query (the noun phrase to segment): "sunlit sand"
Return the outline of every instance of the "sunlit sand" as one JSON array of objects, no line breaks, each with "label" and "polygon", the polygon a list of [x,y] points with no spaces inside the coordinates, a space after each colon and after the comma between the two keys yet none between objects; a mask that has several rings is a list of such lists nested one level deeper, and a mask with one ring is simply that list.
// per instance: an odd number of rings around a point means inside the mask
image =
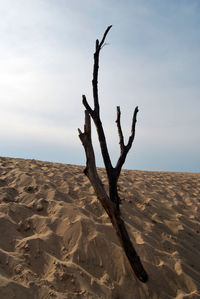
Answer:
[{"label": "sunlit sand", "polygon": [[[186,173],[153,172],[122,170],[119,182],[119,191],[122,202],[121,207],[122,215],[133,243],[149,276],[149,280],[145,285],[136,279],[120,245],[108,217],[98,201],[87,178],[83,173],[84,167],[80,166],[21,159],[5,158],[0,158],[0,299],[53,298],[65,299],[78,298],[110,298],[117,299],[162,298],[200,298],[200,174]],[[104,169],[99,169],[99,173],[106,187],[106,175]]]}]

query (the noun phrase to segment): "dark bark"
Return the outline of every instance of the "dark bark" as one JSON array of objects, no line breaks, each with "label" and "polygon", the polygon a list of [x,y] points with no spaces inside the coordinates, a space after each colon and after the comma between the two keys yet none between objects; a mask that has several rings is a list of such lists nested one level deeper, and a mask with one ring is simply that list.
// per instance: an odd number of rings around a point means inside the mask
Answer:
[{"label": "dark bark", "polygon": [[[124,139],[120,121],[121,116],[120,107],[117,107],[117,119],[116,121],[118,130],[120,147],[120,156],[115,167],[113,167],[110,158],[104,131],[100,117],[100,111],[98,95],[98,81],[99,59],[99,55],[105,41],[107,35],[112,26],[109,26],[106,30],[101,41],[102,42],[96,41],[96,47],[94,55],[94,60],[93,77],[92,84],[93,88],[94,110],[90,107],[85,96],[83,96],[83,104],[86,108],[85,115],[84,133],[79,128],[79,137],[84,147],[87,161],[86,162],[86,167],[84,171],[91,183],[97,196],[107,213],[116,232],[121,245],[123,248],[133,270],[139,280],[145,283],[148,279],[148,276],[143,267],[139,257],[130,239],[123,220],[121,216],[119,204],[120,204],[120,198],[117,189],[117,184],[121,169],[125,161],[127,154],[131,147],[135,136],[136,117],[138,112],[138,107],[135,108],[133,116],[131,132],[127,145],[124,144]],[[109,186],[109,196],[106,192],[97,172],[94,152],[92,144],[91,133],[91,117],[93,120],[96,127],[101,150],[107,174]]]}]

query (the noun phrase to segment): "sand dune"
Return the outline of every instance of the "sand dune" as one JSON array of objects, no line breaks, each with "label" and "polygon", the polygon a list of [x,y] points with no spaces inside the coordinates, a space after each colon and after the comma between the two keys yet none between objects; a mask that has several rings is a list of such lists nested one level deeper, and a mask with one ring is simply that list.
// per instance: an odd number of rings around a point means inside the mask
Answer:
[{"label": "sand dune", "polygon": [[[82,173],[84,167],[64,164],[10,158],[0,158],[0,299],[55,298],[63,299],[72,298],[107,298],[120,299],[159,298],[163,299],[172,298],[200,298],[200,174],[159,172],[131,171],[123,170],[119,182],[119,190],[122,201],[121,210],[133,243],[149,275],[149,282],[144,284],[136,279],[119,244],[118,240],[107,216],[97,199],[88,180]],[[102,179],[106,185],[106,176],[103,169],[98,169]]]}]

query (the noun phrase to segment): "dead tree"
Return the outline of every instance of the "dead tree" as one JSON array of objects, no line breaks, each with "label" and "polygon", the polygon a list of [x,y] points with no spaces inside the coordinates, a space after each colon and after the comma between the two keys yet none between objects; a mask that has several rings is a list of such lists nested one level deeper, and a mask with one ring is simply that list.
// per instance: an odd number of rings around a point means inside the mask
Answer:
[{"label": "dead tree", "polygon": [[[133,115],[131,133],[127,145],[124,142],[124,138],[121,126],[121,116],[120,107],[117,107],[117,117],[116,122],[119,136],[120,152],[120,156],[115,167],[113,167],[111,161],[108,150],[104,131],[100,117],[100,111],[98,93],[98,81],[99,59],[99,55],[105,41],[107,35],[112,26],[109,26],[106,30],[101,41],[96,40],[96,47],[94,55],[93,76],[92,84],[93,88],[94,109],[91,108],[84,94],[82,97],[82,101],[85,108],[85,117],[84,132],[78,129],[80,139],[84,148],[86,156],[86,167],[84,171],[85,174],[89,179],[99,200],[107,213],[116,232],[121,245],[123,248],[133,270],[139,280],[145,283],[148,279],[148,276],[142,265],[139,257],[130,239],[120,212],[120,199],[117,188],[117,184],[123,164],[124,164],[127,154],[131,147],[135,136],[136,119],[138,111],[138,107],[135,108]],[[102,155],[106,170],[109,186],[109,193],[108,195],[97,172],[94,151],[91,136],[91,117],[96,127]]]}]

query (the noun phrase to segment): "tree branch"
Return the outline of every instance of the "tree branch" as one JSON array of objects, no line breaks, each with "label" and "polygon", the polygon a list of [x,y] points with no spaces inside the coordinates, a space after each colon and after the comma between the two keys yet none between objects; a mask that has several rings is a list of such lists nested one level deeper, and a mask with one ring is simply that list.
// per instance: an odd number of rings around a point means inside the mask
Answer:
[{"label": "tree branch", "polygon": [[[121,147],[121,153],[116,165],[115,170],[116,168],[117,178],[119,178],[120,172],[123,165],[125,161],[127,155],[131,147],[135,137],[135,130],[137,118],[137,114],[139,110],[137,105],[134,111],[133,117],[132,121],[131,134],[129,138],[128,142],[126,146]],[[118,116],[119,120],[117,123],[118,129],[119,131],[119,127],[121,130],[120,120],[120,115]],[[122,136],[119,138],[123,139],[123,137],[122,130],[121,132]]]},{"label": "tree branch", "polygon": [[107,35],[109,31],[112,27],[112,25],[108,26],[105,32],[101,41],[99,45],[99,49],[101,49],[103,45]]},{"label": "tree branch", "polygon": [[135,130],[137,119],[137,114],[139,111],[138,106],[137,106],[134,111],[132,122],[131,135],[129,138],[129,140],[127,146],[128,152],[131,147],[135,137]]},{"label": "tree branch", "polygon": [[99,56],[100,50],[101,50],[107,35],[112,26],[113,25],[108,26],[106,30],[100,43],[98,39],[96,41],[96,50],[94,54],[94,59],[93,74],[93,78],[92,82],[93,88],[94,108],[94,109],[98,116],[99,114],[99,108],[98,91],[98,78],[99,60]]},{"label": "tree branch", "polygon": [[98,198],[109,216],[110,217],[112,217],[115,208],[113,204],[110,200],[101,181],[97,172],[95,158],[94,150],[93,148],[91,136],[91,119],[89,114],[87,110],[85,112],[85,119],[84,130],[83,134],[82,132],[79,128],[78,130],[80,139],[84,148],[86,156],[86,167],[84,171],[85,174],[89,179],[91,183]]},{"label": "tree branch", "polygon": [[121,113],[120,108],[121,107],[117,106],[117,117],[116,121],[118,130],[119,140],[119,141],[121,152],[121,154],[124,150],[125,145],[124,144],[124,139],[121,126]]},{"label": "tree branch", "polygon": [[[145,283],[148,279],[148,276],[143,267],[130,239],[123,220],[121,216],[119,205],[120,201],[117,188],[117,183],[122,166],[126,158],[126,156],[131,146],[134,139],[135,133],[136,115],[137,117],[138,107],[135,109],[132,123],[131,134],[128,143],[125,147],[123,134],[121,126],[121,116],[120,107],[117,107],[117,119],[116,121],[119,135],[121,152],[119,159],[115,168],[113,168],[110,158],[105,137],[104,131],[100,117],[99,109],[98,88],[99,55],[105,41],[107,35],[112,26],[109,26],[106,30],[100,43],[96,39],[96,50],[94,54],[94,64],[92,86],[93,84],[93,88],[94,110],[90,107],[85,96],[82,96],[82,101],[85,108],[85,116],[84,133],[78,128],[79,136],[84,148],[86,156],[86,167],[84,171],[91,183],[97,196],[107,213],[116,232],[120,242],[123,248],[132,268],[139,280]],[[109,197],[106,192],[97,172],[95,158],[91,136],[91,116],[95,124],[99,140],[101,150],[106,170],[109,183]]]},{"label": "tree branch", "polygon": [[78,129],[80,139],[82,143],[85,150],[87,160],[86,164],[86,168],[84,171],[91,183],[97,196],[108,215],[115,230],[118,237],[120,243],[129,261],[131,267],[138,279],[143,282],[147,282],[148,276],[146,272],[143,267],[139,257],[130,239],[123,220],[121,217],[120,212],[115,203],[109,198],[99,177],[96,169],[95,156],[92,144],[91,133],[91,119],[88,111],[86,109],[85,114],[85,119],[84,132]]},{"label": "tree branch", "polygon": [[93,89],[94,109],[93,111],[87,102],[85,95],[83,98],[83,103],[85,107],[91,116],[96,126],[102,155],[105,167],[108,175],[112,175],[113,169],[111,161],[109,154],[107,145],[104,131],[100,117],[99,108],[98,87],[98,77],[99,61],[99,57],[100,51],[104,43],[106,37],[108,33],[112,26],[108,26],[106,30],[100,43],[99,44],[99,40],[96,40],[96,49],[94,55],[93,77],[92,83]]},{"label": "tree branch", "polygon": [[93,113],[94,115],[94,112],[88,103],[85,95],[82,95],[82,102],[88,112],[91,116],[94,116]]}]

